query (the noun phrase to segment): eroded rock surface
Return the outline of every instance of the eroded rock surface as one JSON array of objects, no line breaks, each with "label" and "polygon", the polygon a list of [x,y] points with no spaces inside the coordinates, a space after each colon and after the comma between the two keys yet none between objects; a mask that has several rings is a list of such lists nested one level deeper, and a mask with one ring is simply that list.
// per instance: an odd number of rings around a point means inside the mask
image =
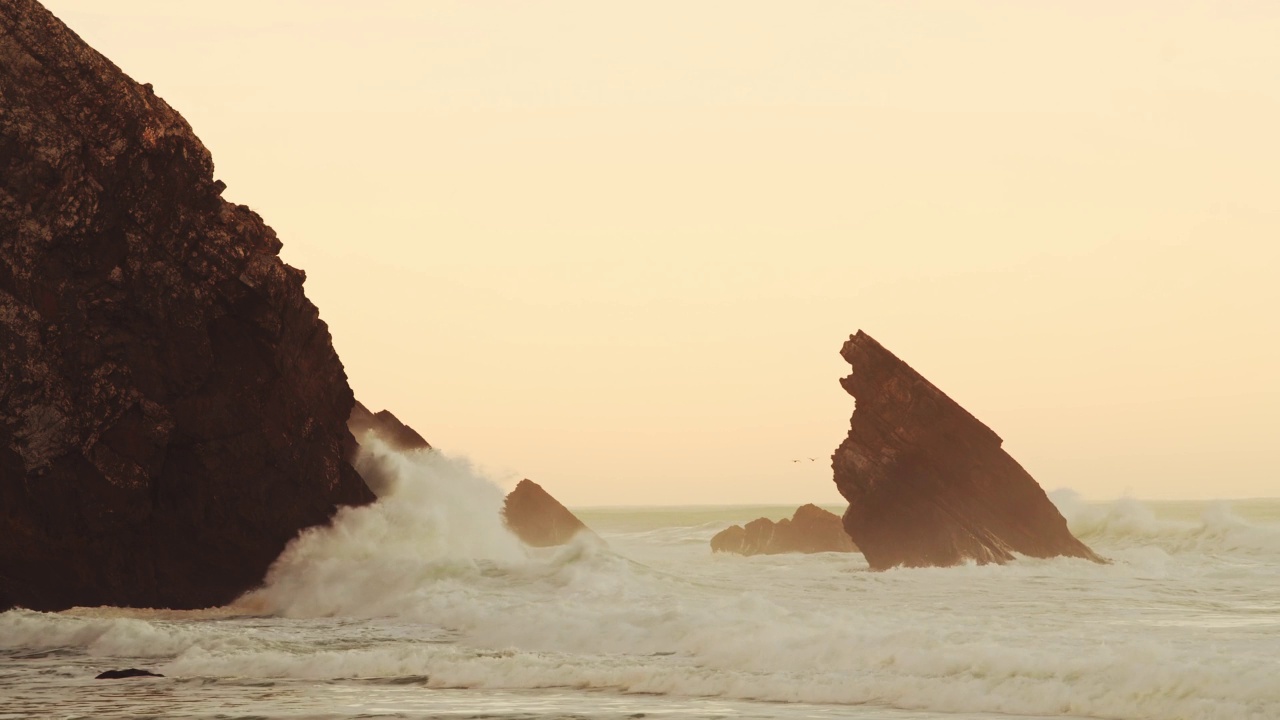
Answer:
[{"label": "eroded rock surface", "polygon": [[354,400],[325,324],[303,293],[304,273],[279,260],[280,240],[255,212],[223,200],[210,155],[180,115],[146,86],[134,82],[32,0],[0,0],[0,603],[52,610],[81,604],[188,608],[224,604],[259,582],[268,566],[300,528],[326,522],[339,505],[368,503],[373,496],[344,456],[353,446],[346,424]]},{"label": "eroded rock surface", "polygon": [[504,503],[503,516],[508,527],[526,544],[537,547],[560,545],[568,542],[576,534],[583,531],[590,532],[587,526],[539,485],[525,478],[507,496]]},{"label": "eroded rock surface", "polygon": [[1015,553],[1037,557],[1069,556],[1101,560],[1069,532],[1066,522],[1034,479],[1001,448],[1002,438],[861,330],[843,346],[841,353],[854,371],[840,383],[857,400],[849,435],[833,455],[834,480],[850,505],[843,518],[844,527],[875,570],[898,566],[948,566],[970,561],[999,564],[1013,559]]},{"label": "eroded rock surface", "polygon": [[712,552],[729,552],[746,555],[794,553],[841,552],[856,552],[857,548],[843,527],[840,516],[812,504],[807,504],[797,509],[792,518],[775,522],[763,517],[752,521],[743,526],[733,525],[714,536],[711,541]]}]

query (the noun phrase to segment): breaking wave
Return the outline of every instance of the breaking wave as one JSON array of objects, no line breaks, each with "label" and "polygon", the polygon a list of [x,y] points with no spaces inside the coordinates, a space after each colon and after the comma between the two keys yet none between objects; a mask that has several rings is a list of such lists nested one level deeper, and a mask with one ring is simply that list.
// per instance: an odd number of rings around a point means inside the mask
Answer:
[{"label": "breaking wave", "polygon": [[393,615],[418,601],[430,604],[432,598],[421,596],[440,582],[472,575],[484,567],[515,567],[526,559],[524,547],[504,525],[501,515],[504,495],[501,489],[475,471],[469,462],[432,450],[393,451],[373,434],[364,436],[356,465],[362,472],[383,478],[378,501],[368,506],[342,509],[329,526],[310,528],[291,543],[270,570],[263,587],[236,601],[236,608],[297,618],[345,613],[366,616]]},{"label": "breaking wave", "polygon": [[1209,504],[1193,519],[1158,518],[1150,505],[1128,498],[1105,504],[1089,504],[1068,491],[1053,494],[1052,498],[1068,521],[1070,531],[1087,544],[1106,549],[1159,548],[1169,553],[1240,554],[1280,555],[1280,527],[1252,523],[1236,514],[1229,501],[1217,501]]},{"label": "breaking wave", "polygon": [[1025,716],[1231,720],[1280,717],[1280,646],[1280,573],[1276,573],[1277,528],[1249,523],[1224,508],[1212,508],[1198,521],[1166,520],[1133,500],[1097,507],[1062,494],[1054,498],[1075,534],[1118,561],[1106,567],[1079,560],[1022,560],[1012,565],[870,572],[859,555],[737,557],[690,551],[684,538],[708,536],[714,527],[662,528],[578,539],[561,548],[528,549],[501,522],[502,491],[464,462],[430,450],[396,454],[374,441],[359,461],[376,464],[387,481],[376,504],[342,511],[331,525],[301,534],[274,565],[264,585],[227,608],[204,615],[99,609],[52,615],[18,610],[0,615],[0,652],[16,658],[42,652],[94,662],[96,658],[145,658],[167,676],[225,682],[246,678],[373,682],[494,690],[553,688],[839,705],[875,717],[884,709]]}]

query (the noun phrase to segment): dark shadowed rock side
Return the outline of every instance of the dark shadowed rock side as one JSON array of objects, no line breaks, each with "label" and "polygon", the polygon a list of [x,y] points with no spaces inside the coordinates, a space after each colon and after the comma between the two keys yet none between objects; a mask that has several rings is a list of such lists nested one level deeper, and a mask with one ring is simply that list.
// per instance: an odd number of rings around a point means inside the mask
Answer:
[{"label": "dark shadowed rock side", "polygon": [[131,668],[126,669],[105,671],[96,676],[95,679],[121,679],[139,677],[165,677],[164,675],[143,669]]},{"label": "dark shadowed rock side", "polygon": [[[348,419],[348,427],[358,444],[357,449],[367,443],[369,434],[375,436],[397,453],[431,449],[431,445],[411,427],[402,422],[387,409],[374,413],[357,400]],[[400,472],[397,465],[380,456],[353,452],[349,458],[370,489],[380,498],[392,488]]]},{"label": "dark shadowed rock side", "polygon": [[793,517],[776,522],[762,517],[747,523],[745,527],[736,525],[730,526],[713,537],[710,544],[713,552],[729,552],[745,555],[795,553],[840,552],[856,552],[857,548],[842,526],[840,517],[813,504],[807,504],[797,509]]},{"label": "dark shadowed rock side", "polygon": [[1037,557],[1070,556],[1102,561],[1070,533],[1063,518],[1034,479],[1002,449],[1000,437],[861,330],[843,346],[841,353],[854,371],[840,383],[857,400],[849,435],[833,455],[834,480],[850,505],[843,518],[844,526],[873,569],[907,566],[950,566],[971,560],[981,563],[1004,563],[1017,553]]},{"label": "dark shadowed rock side", "polygon": [[209,153],[182,117],[145,85],[135,83],[34,1],[0,0],[0,604],[43,609],[104,605],[190,608],[224,604],[259,582],[270,564],[301,528],[326,522],[339,505],[368,503],[373,496],[344,456],[353,446],[346,424],[354,400],[326,327],[303,292],[304,273],[279,260],[280,240],[254,211],[222,201]]},{"label": "dark shadowed rock side", "polygon": [[560,545],[568,542],[573,536],[582,531],[590,532],[589,528],[539,485],[525,478],[506,496],[503,513],[506,524],[524,543],[537,547]]},{"label": "dark shadowed rock side", "polygon": [[423,449],[430,449],[431,445],[415,430],[402,422],[387,409],[374,413],[360,402],[356,400],[348,421],[348,427],[357,440],[366,432],[373,432],[393,450],[400,451]]}]

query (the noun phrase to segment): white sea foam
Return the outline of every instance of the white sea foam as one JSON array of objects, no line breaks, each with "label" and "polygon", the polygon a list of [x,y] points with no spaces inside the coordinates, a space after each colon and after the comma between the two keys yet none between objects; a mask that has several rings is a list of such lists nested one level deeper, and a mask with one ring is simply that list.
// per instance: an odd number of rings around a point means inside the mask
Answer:
[{"label": "white sea foam", "polygon": [[487,565],[513,565],[525,560],[525,549],[503,523],[500,515],[504,496],[500,488],[478,474],[468,462],[430,449],[395,453],[373,434],[365,435],[356,465],[364,472],[383,478],[378,502],[365,507],[343,509],[328,526],[309,529],[291,544],[271,568],[264,586],[235,603],[241,608],[289,616],[311,616],[337,614],[392,615],[440,582],[467,576]]},{"label": "white sea foam", "polygon": [[1086,503],[1072,492],[1056,492],[1052,498],[1066,518],[1071,532],[1088,544],[1119,548],[1156,547],[1171,553],[1257,553],[1273,556],[1280,553],[1280,527],[1255,525],[1235,514],[1230,502],[1220,501],[1207,505],[1195,520],[1158,518],[1148,504],[1129,498],[1102,505]]},{"label": "white sea foam", "polygon": [[[97,610],[55,615],[18,611],[0,614],[0,650],[19,657],[32,651],[55,650],[63,657],[151,658],[165,675],[233,683],[265,678],[304,683],[343,681],[419,682],[430,688],[589,690],[839,705],[839,714],[881,717],[897,708],[953,716],[1227,719],[1280,718],[1280,591],[1275,526],[1248,522],[1218,506],[1196,520],[1165,519],[1137,501],[1098,506],[1055,495],[1074,532],[1116,561],[1106,566],[1079,560],[1021,560],[1011,565],[870,572],[857,554],[744,557],[709,554],[704,538],[714,527],[654,527],[602,533],[606,542],[583,536],[563,548],[529,550],[518,544],[499,520],[502,492],[463,462],[432,452],[393,453],[375,443],[361,462],[378,462],[387,479],[378,504],[342,512],[331,527],[306,532],[281,556],[263,588],[212,618]],[[788,715],[788,705],[770,705],[764,715]]]}]

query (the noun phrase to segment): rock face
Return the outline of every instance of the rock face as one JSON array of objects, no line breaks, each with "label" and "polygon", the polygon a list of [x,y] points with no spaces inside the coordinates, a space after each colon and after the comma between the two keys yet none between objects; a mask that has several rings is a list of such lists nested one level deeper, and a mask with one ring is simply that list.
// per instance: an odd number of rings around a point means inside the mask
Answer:
[{"label": "rock face", "polygon": [[503,513],[507,526],[526,544],[537,547],[542,547],[565,544],[580,531],[590,532],[586,525],[536,483],[526,479],[521,481],[505,500]]},{"label": "rock face", "polygon": [[857,548],[843,527],[840,517],[813,504],[807,504],[797,509],[792,518],[775,522],[763,517],[747,523],[745,527],[735,525],[725,529],[711,539],[712,552],[730,552],[745,555],[790,553],[855,552]]},{"label": "rock face", "polygon": [[327,521],[339,505],[369,503],[373,496],[344,456],[354,444],[345,424],[354,401],[326,327],[303,292],[304,274],[279,260],[280,240],[254,211],[222,201],[209,153],[182,117],[145,85],[136,84],[33,0],[0,0],[0,604],[52,610],[80,604],[189,608],[224,604],[259,582],[270,564],[299,529]]},{"label": "rock face", "polygon": [[366,432],[373,432],[393,449],[401,452],[409,450],[430,449],[431,445],[415,430],[402,422],[387,409],[374,413],[357,400],[348,419],[348,427],[357,440]]},{"label": "rock face", "polygon": [[1004,563],[1017,553],[1037,557],[1069,556],[1101,560],[1069,532],[1065,521],[1033,478],[1001,448],[1001,438],[869,336],[860,331],[843,346],[841,353],[854,371],[840,383],[857,400],[849,435],[833,455],[834,478],[839,490],[850,504],[842,523],[874,570],[900,566],[950,566],[971,560],[981,563]]}]

